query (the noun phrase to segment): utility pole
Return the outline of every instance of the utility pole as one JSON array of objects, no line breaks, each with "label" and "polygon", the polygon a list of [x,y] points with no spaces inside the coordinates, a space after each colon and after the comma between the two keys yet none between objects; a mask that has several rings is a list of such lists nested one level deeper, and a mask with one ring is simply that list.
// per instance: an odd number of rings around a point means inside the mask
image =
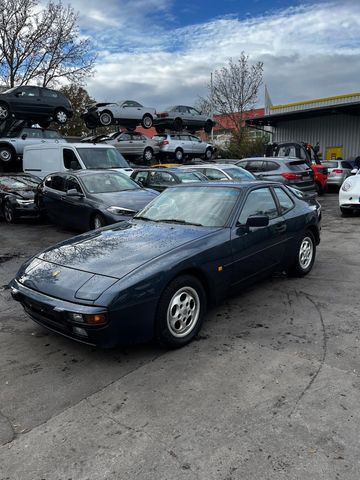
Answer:
[{"label": "utility pole", "polygon": [[[211,112],[212,118],[214,118],[214,114],[213,97],[213,73],[211,72],[210,84],[210,88],[211,104]],[[213,144],[214,136],[213,131],[214,127],[212,127],[211,132],[211,141]]]}]

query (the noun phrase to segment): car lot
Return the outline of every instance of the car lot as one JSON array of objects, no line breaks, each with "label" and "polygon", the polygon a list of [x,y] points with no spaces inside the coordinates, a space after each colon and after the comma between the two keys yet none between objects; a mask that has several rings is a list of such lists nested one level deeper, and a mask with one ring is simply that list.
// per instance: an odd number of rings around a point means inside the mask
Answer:
[{"label": "car lot", "polygon": [[358,351],[360,335],[358,315],[360,301],[356,289],[360,281],[358,247],[360,216],[341,218],[336,194],[327,194],[321,199],[323,218],[322,238],[313,272],[300,280],[278,276],[254,286],[209,312],[198,341],[180,350],[165,352],[152,344],[104,351],[77,344],[45,331],[29,320],[19,305],[11,300],[7,284],[27,257],[56,242],[71,237],[73,233],[36,221],[24,221],[15,225],[0,224],[0,343],[1,368],[0,411],[0,479],[71,478],[117,479],[122,478],[153,479],[304,479],[358,479],[360,470],[358,441],[360,366]]}]

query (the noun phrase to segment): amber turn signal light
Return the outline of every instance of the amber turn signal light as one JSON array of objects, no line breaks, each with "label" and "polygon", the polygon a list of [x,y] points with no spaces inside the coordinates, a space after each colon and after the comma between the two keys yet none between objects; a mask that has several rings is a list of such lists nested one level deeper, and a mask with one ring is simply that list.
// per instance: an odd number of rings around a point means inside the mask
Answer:
[{"label": "amber turn signal light", "polygon": [[86,323],[95,325],[106,323],[106,315],[104,314],[87,314],[83,315],[84,318]]}]

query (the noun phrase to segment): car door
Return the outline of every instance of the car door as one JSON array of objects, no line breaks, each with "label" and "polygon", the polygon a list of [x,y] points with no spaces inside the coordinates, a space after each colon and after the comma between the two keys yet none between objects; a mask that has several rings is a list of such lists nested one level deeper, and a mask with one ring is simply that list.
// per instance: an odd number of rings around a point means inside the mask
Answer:
[{"label": "car door", "polygon": [[196,128],[200,128],[203,127],[205,120],[205,116],[201,115],[196,109],[192,107],[188,107],[189,114],[190,118],[191,125]]},{"label": "car door", "polygon": [[59,94],[55,90],[51,90],[46,88],[41,88],[40,91],[41,100],[42,108],[43,113],[49,116],[53,115],[54,111],[55,111],[56,107],[60,106]]},{"label": "car door", "polygon": [[40,196],[41,208],[45,209],[49,217],[54,223],[59,224],[63,224],[64,219],[63,216],[63,211],[62,207],[61,200],[65,193],[65,179],[63,175],[59,174],[51,174],[45,178],[41,187],[40,186],[41,192]]},{"label": "car door", "polygon": [[186,155],[191,155],[193,152],[193,147],[192,142],[189,135],[183,134],[181,134],[180,136],[179,134],[181,146],[183,150]]},{"label": "car door", "polygon": [[38,87],[27,86],[23,86],[17,88],[13,93],[13,98],[11,108],[13,113],[17,113],[23,115],[27,117],[32,117],[35,119],[40,116],[40,117],[44,116],[44,109],[41,96]]},{"label": "car door", "polygon": [[206,145],[205,143],[201,141],[201,139],[195,136],[191,135],[190,138],[190,139],[192,143],[192,149],[195,154],[199,155],[203,155],[205,152]]},{"label": "car door", "polygon": [[[91,211],[91,207],[77,178],[72,175],[67,175],[65,181],[65,191],[61,199],[61,210],[63,218],[66,219],[66,225],[72,228],[84,230],[83,229],[87,230],[90,224],[89,219]],[[71,190],[76,190],[79,195],[68,195],[67,192]]]},{"label": "car door", "polygon": [[[233,278],[232,283],[235,285],[270,272],[282,263],[285,251],[285,244],[287,240],[286,229],[287,231],[286,223],[283,217],[280,213],[274,197],[269,187],[258,187],[248,192],[241,209],[236,224],[232,229],[231,234],[231,238],[233,258]],[[251,215],[266,215],[270,218],[268,226],[262,227],[247,227],[246,222]]]},{"label": "car door", "polygon": [[129,133],[123,132],[125,133],[122,133],[118,136],[117,141],[115,145],[123,155],[129,155],[129,156],[133,154],[133,146],[132,135]]},{"label": "car door", "polygon": [[133,155],[140,156],[142,156],[145,148],[146,146],[146,139],[143,135],[135,134],[131,134],[131,138],[133,151]]}]

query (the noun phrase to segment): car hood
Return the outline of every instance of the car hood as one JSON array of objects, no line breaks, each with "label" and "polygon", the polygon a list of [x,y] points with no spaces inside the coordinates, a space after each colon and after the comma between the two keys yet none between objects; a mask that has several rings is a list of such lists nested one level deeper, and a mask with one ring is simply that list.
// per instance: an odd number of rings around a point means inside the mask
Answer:
[{"label": "car hood", "polygon": [[78,271],[107,276],[117,279],[121,279],[132,271],[169,252],[190,242],[195,241],[214,232],[214,228],[186,226],[173,224],[162,224],[134,219],[128,222],[121,222],[71,239],[49,249],[36,257],[52,264],[70,268]]},{"label": "car hood", "polygon": [[108,206],[115,206],[127,208],[133,210],[137,212],[143,208],[152,200],[158,195],[158,192],[146,190],[147,189],[134,189],[136,190],[131,190],[119,192],[103,193],[94,195],[94,197],[102,202]]},{"label": "car hood", "polygon": [[33,200],[35,195],[35,191],[37,190],[28,189],[30,190],[16,190],[10,189],[5,191],[6,194],[11,194],[19,198],[21,198],[27,200]]}]

